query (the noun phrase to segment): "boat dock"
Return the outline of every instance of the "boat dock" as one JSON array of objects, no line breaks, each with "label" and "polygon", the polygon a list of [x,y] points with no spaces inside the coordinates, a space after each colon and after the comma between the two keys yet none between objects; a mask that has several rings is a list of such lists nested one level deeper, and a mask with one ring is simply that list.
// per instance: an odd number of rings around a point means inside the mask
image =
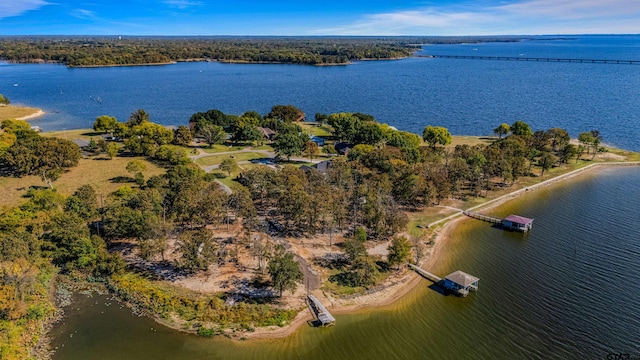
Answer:
[{"label": "boat dock", "polygon": [[487,60],[519,61],[544,62],[553,62],[576,63],[620,64],[636,65],[640,64],[640,60],[607,59],[591,59],[569,58],[542,58],[538,57],[510,56],[488,56],[466,55],[451,55],[433,54],[421,57],[456,59]]},{"label": "boat dock", "polygon": [[315,296],[308,294],[309,303],[318,321],[320,322],[321,326],[328,326],[335,325],[335,319]]},{"label": "boat dock", "polygon": [[470,291],[478,291],[478,286],[479,278],[470,275],[459,270],[448,275],[443,279],[419,267],[409,263],[409,267],[422,276],[445,288],[445,289],[458,295],[464,297],[468,296]]},{"label": "boat dock", "polygon": [[510,215],[506,218],[503,219],[479,213],[467,211],[464,211],[463,214],[472,218],[492,223],[497,224],[504,229],[509,230],[514,230],[523,232],[527,232],[532,229],[532,223],[535,219],[532,219],[516,215]]}]

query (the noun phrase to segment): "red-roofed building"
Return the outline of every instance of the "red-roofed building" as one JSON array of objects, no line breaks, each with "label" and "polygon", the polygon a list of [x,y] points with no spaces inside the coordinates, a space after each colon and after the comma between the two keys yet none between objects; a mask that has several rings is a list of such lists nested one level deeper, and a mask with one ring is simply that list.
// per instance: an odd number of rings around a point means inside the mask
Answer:
[{"label": "red-roofed building", "polygon": [[510,215],[501,221],[504,228],[515,230],[526,232],[532,229],[532,225],[533,219],[528,218],[516,215]]}]

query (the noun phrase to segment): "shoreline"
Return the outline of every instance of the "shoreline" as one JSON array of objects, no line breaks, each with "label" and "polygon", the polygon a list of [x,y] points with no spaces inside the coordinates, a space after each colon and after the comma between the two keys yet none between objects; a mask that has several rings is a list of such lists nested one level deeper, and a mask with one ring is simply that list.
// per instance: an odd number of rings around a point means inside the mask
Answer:
[{"label": "shoreline", "polygon": [[[315,290],[314,295],[320,299],[329,302],[328,308],[332,314],[347,314],[366,309],[371,309],[390,305],[405,296],[424,280],[420,275],[411,270],[406,270],[399,278],[391,284],[378,291],[348,299],[332,299],[324,294],[322,290]],[[516,199],[535,190],[559,183],[572,178],[590,173],[595,170],[621,166],[640,166],[640,162],[611,162],[591,164],[533,185],[514,191],[491,200],[486,203],[469,208],[468,210],[480,209],[485,210],[492,210],[511,200]],[[470,219],[459,212],[432,223],[428,227],[439,225],[433,235],[434,246],[430,249],[425,257],[418,265],[427,269],[431,268],[444,254],[442,249],[447,243],[453,230],[460,222]],[[288,337],[294,333],[305,323],[314,319],[306,308],[298,313],[290,323],[283,327],[256,328],[254,332],[241,334],[245,339],[256,340],[271,340]]]},{"label": "shoreline", "polygon": [[39,109],[35,113],[25,116],[14,119],[17,120],[21,120],[25,121],[34,119],[45,115],[46,114],[43,110]]}]

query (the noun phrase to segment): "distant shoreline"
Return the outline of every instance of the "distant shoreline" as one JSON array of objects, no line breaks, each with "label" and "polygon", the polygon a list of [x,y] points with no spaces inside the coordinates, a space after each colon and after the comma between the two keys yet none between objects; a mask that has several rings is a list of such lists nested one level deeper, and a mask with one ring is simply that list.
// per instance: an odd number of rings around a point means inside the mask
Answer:
[{"label": "distant shoreline", "polygon": [[170,61],[172,62],[153,63],[131,64],[116,64],[94,65],[67,65],[67,67],[72,68],[93,68],[114,67],[122,67],[145,66],[155,66],[172,65],[178,63],[174,61]]}]

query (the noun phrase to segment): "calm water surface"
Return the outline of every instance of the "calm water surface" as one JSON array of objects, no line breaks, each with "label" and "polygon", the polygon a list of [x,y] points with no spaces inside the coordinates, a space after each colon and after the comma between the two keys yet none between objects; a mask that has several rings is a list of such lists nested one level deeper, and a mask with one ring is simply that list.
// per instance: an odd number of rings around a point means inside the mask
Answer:
[{"label": "calm water surface", "polygon": [[[402,129],[419,133],[427,124],[447,126],[454,135],[487,135],[500,123],[521,119],[531,124],[534,129],[565,128],[574,136],[583,131],[599,128],[606,142],[640,151],[637,140],[640,136],[640,65],[618,65],[520,62],[411,58],[398,61],[373,61],[356,63],[350,66],[320,67],[289,65],[261,65],[202,63],[183,63],[169,66],[72,69],[57,65],[32,65],[0,64],[0,92],[16,103],[43,108],[49,114],[33,123],[48,131],[91,127],[97,115],[109,114],[124,120],[136,109],[143,108],[151,114],[152,120],[167,125],[186,124],[192,113],[215,108],[230,113],[239,114],[247,110],[255,110],[265,115],[274,104],[293,104],[303,109],[311,120],[316,112],[358,111],[373,114],[377,119]],[[610,59],[640,59],[640,36],[590,36],[558,41],[545,40],[508,43],[427,46],[421,53],[457,54]]]},{"label": "calm water surface", "polygon": [[70,308],[65,323],[55,327],[53,345],[58,347],[56,359],[357,359],[603,359],[611,352],[628,353],[635,357],[640,357],[640,320],[637,310],[640,306],[640,266],[640,230],[636,225],[640,218],[640,168],[615,168],[581,176],[580,182],[561,184],[536,191],[502,207],[494,214],[502,216],[513,212],[536,218],[534,230],[529,235],[500,231],[483,222],[468,220],[456,228],[444,250],[446,254],[433,270],[442,275],[459,268],[481,278],[480,291],[465,298],[443,295],[429,288],[426,280],[408,295],[390,306],[348,315],[337,315],[337,326],[327,329],[303,328],[286,339],[234,342],[224,339],[205,339],[164,329],[150,320],[131,315],[127,309],[100,297],[81,300]]}]

